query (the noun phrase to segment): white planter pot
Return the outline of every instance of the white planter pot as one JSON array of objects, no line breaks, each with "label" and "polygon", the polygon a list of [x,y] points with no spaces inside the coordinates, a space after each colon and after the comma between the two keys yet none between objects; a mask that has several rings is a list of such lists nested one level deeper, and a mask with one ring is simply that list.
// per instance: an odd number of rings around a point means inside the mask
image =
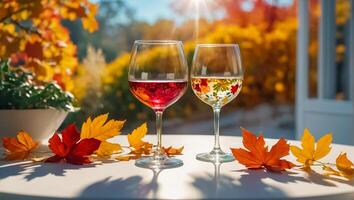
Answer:
[{"label": "white planter pot", "polygon": [[29,133],[35,140],[40,141],[47,139],[52,136],[54,132],[56,132],[59,127],[64,120],[68,113],[68,112],[60,110],[52,109],[29,109],[19,110],[14,109],[10,110],[0,110],[0,137],[12,137],[16,136],[18,131],[23,130]]}]

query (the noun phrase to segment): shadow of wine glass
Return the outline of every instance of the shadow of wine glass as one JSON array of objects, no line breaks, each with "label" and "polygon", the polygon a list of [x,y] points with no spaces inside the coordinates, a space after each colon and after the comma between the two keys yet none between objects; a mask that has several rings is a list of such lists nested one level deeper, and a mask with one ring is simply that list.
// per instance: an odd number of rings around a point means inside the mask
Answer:
[{"label": "shadow of wine glass", "polygon": [[155,199],[157,198],[158,191],[159,187],[158,182],[158,178],[160,174],[164,169],[152,168],[154,169],[149,169],[153,172],[153,176],[149,183],[145,184],[142,184],[140,189],[141,189],[142,194],[146,197],[147,194],[152,193],[152,198]]},{"label": "shadow of wine glass", "polygon": [[153,175],[150,181],[146,183],[143,182],[143,176],[133,176],[125,178],[119,178],[112,181],[112,177],[108,177],[100,181],[94,183],[85,188],[80,194],[79,197],[102,198],[151,198],[156,199],[157,197],[159,187],[158,183],[158,179],[159,175],[164,169],[149,169],[152,171]]},{"label": "shadow of wine glass", "polygon": [[242,173],[239,179],[236,179],[232,176],[220,173],[222,164],[218,163],[213,163],[214,169],[214,174],[208,173],[202,176],[198,176],[194,177],[192,184],[195,188],[199,190],[203,197],[204,198],[247,198],[249,194],[260,198],[269,197],[276,197],[281,198],[286,196],[285,192],[279,188],[268,184],[262,181],[264,179],[272,179],[277,182],[286,183],[303,181],[304,182],[308,182],[306,178],[295,176],[295,174],[290,172],[274,173],[268,173],[263,170],[237,170],[231,172],[237,172]]}]

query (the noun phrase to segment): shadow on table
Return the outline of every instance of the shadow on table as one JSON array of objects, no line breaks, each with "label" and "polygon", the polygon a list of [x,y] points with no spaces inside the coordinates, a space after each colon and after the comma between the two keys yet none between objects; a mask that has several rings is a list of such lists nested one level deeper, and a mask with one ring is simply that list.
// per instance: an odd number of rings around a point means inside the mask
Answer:
[{"label": "shadow on table", "polygon": [[280,183],[286,183],[305,182],[334,187],[337,186],[333,181],[350,185],[353,185],[354,181],[347,181],[339,178],[327,177],[313,171],[306,176],[302,177],[296,176],[297,173],[291,172],[274,173],[261,170],[250,170],[246,169],[232,171],[236,173],[242,173],[240,178],[236,180],[236,179],[230,176],[221,174],[220,173],[221,164],[214,164],[214,174],[208,173],[204,176],[200,176],[194,177],[193,186],[199,190],[203,197],[208,198],[247,198],[249,193],[259,198],[274,197],[282,198],[288,196],[281,189],[267,184],[262,181],[264,179],[271,179]]},{"label": "shadow on table", "polygon": [[87,187],[79,194],[79,198],[90,198],[95,197],[106,198],[110,197],[119,198],[151,198],[156,199],[159,186],[158,183],[158,175],[164,170],[153,169],[149,169],[153,172],[153,176],[149,183],[143,183],[143,177],[139,176],[133,176],[126,178],[122,178],[111,180],[111,177],[108,177],[102,180],[92,184]]},{"label": "shadow on table", "polygon": [[[283,191],[275,187],[267,185],[260,180],[264,178],[269,178],[269,175],[262,171],[248,170],[241,170],[237,172],[243,172],[246,174],[242,174],[240,179],[236,180],[236,179],[228,175],[220,174],[220,169],[222,164],[214,164],[214,174],[208,173],[204,176],[194,177],[194,181],[192,183],[193,186],[199,190],[203,197],[214,198],[247,198],[246,194],[250,194],[258,196],[259,198],[263,198],[269,196],[285,197],[286,196]],[[285,180],[281,179],[282,182],[293,182],[296,180],[292,177]]]},{"label": "shadow on table", "polygon": [[2,163],[0,165],[0,179],[18,175],[21,174],[25,174],[24,178],[28,181],[30,181],[36,178],[44,177],[48,175],[61,176],[65,176],[65,173],[70,170],[78,170],[84,168],[91,168],[96,167],[97,164],[81,165],[75,165],[63,163],[39,163],[41,162],[34,163],[26,161],[21,161],[23,162],[14,162],[8,163],[10,162]]},{"label": "shadow on table", "polygon": [[[348,184],[347,185],[353,186],[354,184],[354,180],[349,180],[337,177],[331,176],[326,176],[315,171],[311,169],[309,171],[308,169],[306,176],[304,176],[305,180],[306,180],[305,182],[317,184],[325,186],[334,187],[338,186],[334,183]],[[300,170],[302,169],[297,169]]]}]

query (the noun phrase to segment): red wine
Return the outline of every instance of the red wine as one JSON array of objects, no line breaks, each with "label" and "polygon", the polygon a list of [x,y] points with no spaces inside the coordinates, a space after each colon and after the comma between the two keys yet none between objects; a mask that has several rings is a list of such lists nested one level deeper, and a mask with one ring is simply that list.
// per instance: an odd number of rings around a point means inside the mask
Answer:
[{"label": "red wine", "polygon": [[187,81],[185,80],[139,80],[137,81],[129,81],[130,89],[134,96],[138,99],[143,103],[152,108],[156,111],[163,111],[167,107],[179,99],[184,93],[187,87]]}]

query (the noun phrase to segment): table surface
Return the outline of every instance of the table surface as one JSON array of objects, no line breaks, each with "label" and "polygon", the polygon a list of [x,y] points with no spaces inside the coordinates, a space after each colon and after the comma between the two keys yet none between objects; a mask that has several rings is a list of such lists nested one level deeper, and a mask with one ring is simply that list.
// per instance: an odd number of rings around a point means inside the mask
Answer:
[{"label": "table surface", "polygon": [[[81,166],[67,164],[33,163],[25,161],[19,162],[0,161],[0,199],[54,199],[58,198],[101,199],[124,198],[147,198],[178,199],[205,198],[260,199],[286,198],[341,199],[354,199],[354,182],[339,178],[322,176],[320,167],[314,168],[315,172],[308,174],[299,170],[292,170],[282,173],[268,173],[261,170],[247,170],[236,161],[219,165],[199,161],[195,159],[195,154],[209,150],[213,142],[213,136],[189,135],[164,135],[163,140],[164,147],[171,145],[178,146],[185,145],[184,155],[176,156],[184,161],[184,165],[178,168],[155,171],[148,169],[136,167],[133,161],[116,162],[108,161],[104,163]],[[334,162],[337,155],[341,152],[347,152],[350,159],[353,160],[354,152],[354,146],[333,144],[331,153],[321,161],[328,162]],[[225,151],[229,151],[229,147],[242,147],[241,137],[221,136],[221,143]],[[117,136],[114,141],[127,145],[126,136]],[[145,140],[155,142],[155,137],[150,135]],[[265,139],[269,145],[274,144],[277,140]],[[295,162],[294,157],[288,155],[287,159]],[[290,141],[291,144],[299,145],[298,141]]]}]

